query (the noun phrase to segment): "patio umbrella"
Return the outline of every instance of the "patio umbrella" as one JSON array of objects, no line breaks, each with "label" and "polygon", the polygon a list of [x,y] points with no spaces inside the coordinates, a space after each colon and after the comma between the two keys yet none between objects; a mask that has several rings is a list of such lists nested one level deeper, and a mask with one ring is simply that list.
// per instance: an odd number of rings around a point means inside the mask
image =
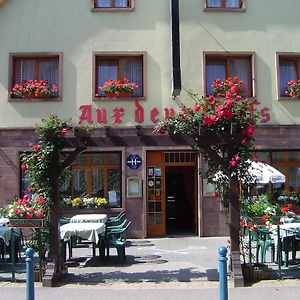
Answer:
[{"label": "patio umbrella", "polygon": [[[261,162],[250,161],[249,172],[252,179],[250,182],[258,184],[268,184],[269,182],[274,183],[285,183],[285,175],[280,172],[280,171],[269,165],[265,163]],[[224,180],[228,179],[226,175],[221,172],[219,172],[215,174],[214,180],[218,181],[216,180],[223,178]]]},{"label": "patio umbrella", "polygon": [[249,171],[253,178],[253,182],[255,182],[261,184],[266,184],[270,182],[273,183],[285,183],[285,175],[273,167],[265,163],[261,162],[256,162],[252,161],[250,166],[250,170]]}]

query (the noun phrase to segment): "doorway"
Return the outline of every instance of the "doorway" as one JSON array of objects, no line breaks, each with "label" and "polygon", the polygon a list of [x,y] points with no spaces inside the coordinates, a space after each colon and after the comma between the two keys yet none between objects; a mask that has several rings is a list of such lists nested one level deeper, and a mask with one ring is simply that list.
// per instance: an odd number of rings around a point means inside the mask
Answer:
[{"label": "doorway", "polygon": [[166,235],[192,235],[196,234],[196,216],[195,173],[195,166],[166,166],[165,171],[166,210]]}]

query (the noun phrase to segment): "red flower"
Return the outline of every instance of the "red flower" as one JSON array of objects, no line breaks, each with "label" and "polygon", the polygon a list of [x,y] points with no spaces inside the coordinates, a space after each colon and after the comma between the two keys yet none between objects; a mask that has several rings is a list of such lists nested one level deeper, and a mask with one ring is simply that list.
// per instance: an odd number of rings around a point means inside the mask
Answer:
[{"label": "red flower", "polygon": [[204,125],[208,125],[209,126],[214,125],[212,124],[216,121],[217,117],[214,115],[210,116],[208,116],[204,117],[203,122]]},{"label": "red flower", "polygon": [[251,137],[253,135],[255,128],[251,123],[250,125],[242,129],[242,134],[247,137]]},{"label": "red flower", "polygon": [[262,217],[262,218],[264,222],[268,221],[269,218],[268,215],[264,214]]},{"label": "red flower", "polygon": [[27,165],[23,164],[22,166],[21,164],[21,169],[24,173],[28,168]]},{"label": "red flower", "polygon": [[200,106],[196,104],[195,106],[194,104],[193,110],[196,112],[200,110]]},{"label": "red flower", "polygon": [[211,195],[213,198],[217,198],[218,196],[218,192],[212,192]]},{"label": "red flower", "polygon": [[41,149],[40,145],[36,144],[35,146],[34,144],[34,151],[37,152]]}]

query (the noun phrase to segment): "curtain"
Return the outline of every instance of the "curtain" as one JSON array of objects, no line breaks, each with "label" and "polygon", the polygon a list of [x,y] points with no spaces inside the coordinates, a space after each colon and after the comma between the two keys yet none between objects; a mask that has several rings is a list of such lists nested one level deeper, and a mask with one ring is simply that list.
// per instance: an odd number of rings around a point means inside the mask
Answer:
[{"label": "curtain", "polygon": [[112,5],[112,1],[110,0],[96,0],[95,2],[95,6],[98,7],[111,7]]},{"label": "curtain", "polygon": [[281,61],[280,64],[279,69],[280,75],[280,95],[282,96],[286,96],[285,91],[287,91],[288,86],[287,82],[291,80],[297,80],[297,74],[296,67],[296,63],[292,61]]},{"label": "curtain", "polygon": [[221,0],[207,0],[207,7],[221,7]]},{"label": "curtain", "polygon": [[214,80],[218,79],[225,80],[226,78],[226,72],[225,61],[211,61],[206,63],[206,94],[208,95],[212,95],[213,93],[212,87],[211,87]]},{"label": "curtain", "polygon": [[102,60],[104,61],[100,61],[98,67],[98,80],[97,87],[98,94],[103,95],[105,94],[99,89],[99,86],[101,86],[107,81],[111,79],[112,80],[117,80],[118,78],[118,62],[113,60]]},{"label": "curtain", "polygon": [[248,88],[251,83],[251,79],[250,76],[251,72],[251,68],[249,59],[232,59],[234,60],[230,60],[230,65],[229,63],[230,69],[230,77],[234,78],[232,77],[238,76],[238,78],[244,82],[246,89],[246,95],[250,96],[248,92],[252,90]]},{"label": "curtain", "polygon": [[143,72],[142,61],[140,60],[122,60],[122,77],[126,77],[132,82],[136,83],[139,87],[134,91],[133,96],[143,96],[143,80],[142,76]]},{"label": "curtain", "polygon": [[115,5],[117,7],[129,7],[129,1],[127,0],[116,0]]},{"label": "curtain", "polygon": [[56,61],[51,60],[47,61],[46,60],[42,62],[40,62],[39,67],[39,79],[42,80],[47,80],[48,82],[48,86],[50,86],[53,84],[55,84],[59,89],[58,72],[58,62]]},{"label": "curtain", "polygon": [[32,80],[34,79],[34,75],[35,61],[33,60],[23,60],[21,63],[21,78],[20,83],[24,82],[22,81]]},{"label": "curtain", "polygon": [[240,0],[226,0],[225,6],[228,8],[239,8],[240,6]]}]

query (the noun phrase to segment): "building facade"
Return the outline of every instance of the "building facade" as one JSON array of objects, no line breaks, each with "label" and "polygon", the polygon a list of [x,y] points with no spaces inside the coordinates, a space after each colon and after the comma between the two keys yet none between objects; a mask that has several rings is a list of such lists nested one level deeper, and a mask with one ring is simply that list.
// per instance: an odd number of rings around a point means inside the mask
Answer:
[{"label": "building facade", "polygon": [[[189,142],[171,137],[159,137],[151,132],[158,121],[177,113],[180,103],[193,106],[193,99],[185,92],[190,88],[201,95],[211,93],[211,84],[214,79],[237,76],[246,83],[248,97],[253,99],[253,105],[260,111],[264,121],[255,136],[256,142],[255,156],[277,167],[286,175],[287,181],[284,188],[286,192],[298,192],[300,185],[299,99],[286,97],[287,82],[299,78],[300,43],[297,39],[297,13],[300,3],[290,0],[189,0],[179,1],[179,35],[177,40],[180,52],[175,55],[177,65],[174,72],[174,19],[176,11],[173,6],[178,1],[144,0],[25,0],[1,0],[0,5],[1,44],[0,49],[0,115],[0,206],[4,205],[21,194],[24,188],[20,166],[20,154],[35,140],[34,125],[51,114],[64,118],[71,117],[77,126],[91,124],[96,128],[91,133],[94,144],[72,165],[72,180],[62,186],[62,197],[94,196],[108,198],[108,208],[95,210],[112,214],[125,210],[128,218],[133,221],[129,234],[133,237],[163,236],[173,234],[192,234],[202,236],[228,235],[225,215],[220,205],[210,195],[212,190],[204,178],[205,167],[202,161],[191,148]],[[99,87],[110,79],[115,80],[125,77],[138,85],[132,95],[107,95]],[[51,94],[40,96],[20,94],[17,87],[30,80],[45,80],[54,88]],[[62,207],[62,215],[69,215],[77,213],[74,208]],[[181,94],[176,81],[181,73]]]}]

